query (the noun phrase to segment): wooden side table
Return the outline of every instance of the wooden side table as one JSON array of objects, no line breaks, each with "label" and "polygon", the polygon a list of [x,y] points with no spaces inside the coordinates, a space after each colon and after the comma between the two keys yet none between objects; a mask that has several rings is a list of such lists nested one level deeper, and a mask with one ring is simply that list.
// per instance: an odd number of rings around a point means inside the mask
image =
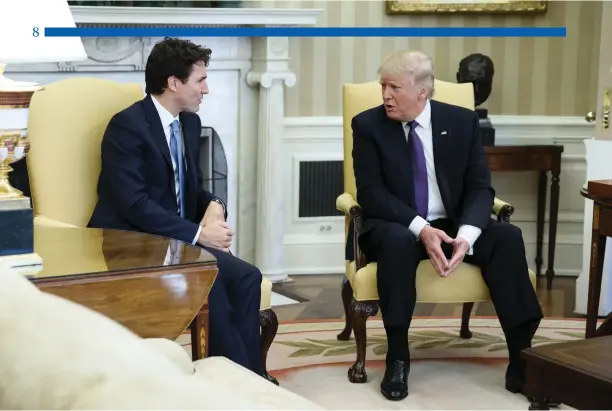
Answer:
[{"label": "wooden side table", "polygon": [[612,180],[598,180],[596,181],[589,181],[586,189],[583,188],[580,193],[584,197],[593,201],[593,214],[589,278],[587,312],[586,329],[586,338],[598,337],[608,335],[612,335],[612,312],[608,314],[605,320],[597,330],[598,307],[599,308],[603,272],[603,268],[607,237],[612,237]]},{"label": "wooden side table", "polygon": [[43,259],[43,270],[31,277],[31,281],[42,291],[65,298],[94,310],[116,321],[143,338],[164,338],[175,340],[190,328],[192,337],[192,355],[195,360],[207,356],[209,336],[209,307],[207,299],[218,272],[215,256],[198,247],[161,237],[138,232],[87,228],[65,228],[35,225],[35,250]]},{"label": "wooden side table", "polygon": [[552,289],[552,283],[555,275],[554,268],[559,202],[559,187],[561,167],[561,157],[564,150],[563,145],[502,145],[485,147],[490,171],[539,171],[537,210],[536,269],[536,275],[541,276],[544,225],[547,188],[547,174],[551,172],[551,195],[549,216],[550,220],[549,225],[548,254],[546,276],[548,289]]},{"label": "wooden side table", "polygon": [[599,410],[612,409],[612,336],[592,339],[542,345],[524,350],[521,354],[526,362],[526,391],[532,398],[529,410],[548,410],[552,404],[546,398],[554,399],[554,403],[560,403],[581,410]]}]

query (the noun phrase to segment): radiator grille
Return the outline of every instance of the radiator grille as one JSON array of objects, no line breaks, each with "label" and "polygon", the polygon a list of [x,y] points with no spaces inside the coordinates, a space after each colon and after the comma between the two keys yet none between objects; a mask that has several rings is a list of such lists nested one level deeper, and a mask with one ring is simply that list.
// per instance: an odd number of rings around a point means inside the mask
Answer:
[{"label": "radiator grille", "polygon": [[336,209],[336,199],[343,191],[343,161],[301,161],[299,167],[299,218],[314,217],[339,216],[344,214]]}]

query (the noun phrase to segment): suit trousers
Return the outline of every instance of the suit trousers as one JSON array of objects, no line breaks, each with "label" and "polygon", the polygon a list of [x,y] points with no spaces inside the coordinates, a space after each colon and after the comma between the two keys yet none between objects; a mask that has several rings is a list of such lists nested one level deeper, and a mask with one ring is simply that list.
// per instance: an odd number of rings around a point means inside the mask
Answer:
[{"label": "suit trousers", "polygon": [[[513,327],[540,320],[543,316],[536,294],[530,282],[522,233],[518,227],[491,219],[488,225],[473,246],[473,255],[465,255],[464,262],[478,266],[481,270],[484,281],[489,289],[492,301],[503,329],[507,330]],[[377,275],[379,299],[379,303],[385,327],[406,327],[410,325],[416,301],[415,281],[417,268],[420,262],[428,258],[425,248],[406,227],[397,223],[389,222],[378,225],[358,239],[360,247],[370,261],[376,261],[378,269]],[[441,219],[430,222],[431,226],[445,231],[450,237],[455,238],[458,228],[451,219]],[[442,247],[448,259],[452,254],[452,248],[450,244],[443,243]]]},{"label": "suit trousers", "polygon": [[209,356],[222,356],[258,374],[263,374],[263,367],[260,356],[260,332],[259,313],[261,297],[261,287],[262,275],[258,268],[228,253],[215,249],[203,247],[217,258],[218,274],[209,295],[209,334]]}]

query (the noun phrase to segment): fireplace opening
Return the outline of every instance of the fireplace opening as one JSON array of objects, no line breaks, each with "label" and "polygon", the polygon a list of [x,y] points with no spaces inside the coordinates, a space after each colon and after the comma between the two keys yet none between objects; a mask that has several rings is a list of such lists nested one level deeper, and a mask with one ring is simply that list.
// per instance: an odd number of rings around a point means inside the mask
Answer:
[{"label": "fireplace opening", "polygon": [[228,205],[228,183],[227,179],[228,171],[228,165],[223,145],[216,131],[211,127],[203,126],[200,138],[200,167],[203,177],[203,188],[222,200]]}]

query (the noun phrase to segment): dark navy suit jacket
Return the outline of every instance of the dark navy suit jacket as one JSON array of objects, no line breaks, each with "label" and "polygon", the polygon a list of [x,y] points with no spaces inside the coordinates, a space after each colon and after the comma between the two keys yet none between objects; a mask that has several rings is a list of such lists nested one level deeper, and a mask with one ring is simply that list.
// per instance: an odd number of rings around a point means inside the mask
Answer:
[{"label": "dark navy suit jacket", "polygon": [[101,150],[101,171],[97,185],[98,200],[89,223],[88,227],[120,229],[150,233],[193,243],[206,208],[215,197],[204,189],[200,165],[200,147],[201,121],[196,113],[181,113],[179,118],[181,123],[185,157],[185,185],[184,189],[185,217],[179,216],[175,190],[174,174],[168,145],[160,118],[151,98],[148,94],[143,100],[135,103],[112,117],[103,136]]},{"label": "dark navy suit jacket", "polygon": [[[409,149],[401,122],[389,119],[382,105],[357,114],[352,120],[353,140],[353,162],[358,202],[362,208],[363,222],[359,235],[365,234],[383,222],[396,222],[408,228],[416,215],[412,171]],[[448,217],[458,227],[464,224],[474,226],[484,230],[488,225],[495,196],[491,183],[490,172],[481,139],[477,114],[472,110],[431,100],[431,118],[435,171],[444,207]],[[346,245],[346,260],[354,260],[353,239],[353,227],[351,222]]]}]

